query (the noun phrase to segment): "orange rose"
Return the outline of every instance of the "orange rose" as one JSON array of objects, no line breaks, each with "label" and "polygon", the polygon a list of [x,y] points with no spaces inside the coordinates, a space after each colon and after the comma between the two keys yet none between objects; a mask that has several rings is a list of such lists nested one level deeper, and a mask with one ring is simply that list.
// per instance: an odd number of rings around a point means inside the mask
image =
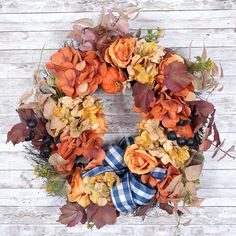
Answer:
[{"label": "orange rose", "polygon": [[88,196],[85,192],[85,188],[84,184],[80,175],[81,173],[81,168],[79,167],[78,166],[72,176],[72,178],[70,182],[71,190],[71,192],[72,193],[68,194],[68,200],[71,202],[76,202],[83,207],[85,207],[89,205],[90,204],[90,200]]},{"label": "orange rose", "polygon": [[127,147],[124,157],[124,160],[131,172],[138,174],[145,174],[150,172],[156,167],[158,163],[155,157],[152,156],[147,153],[146,151],[139,149],[139,146],[135,144],[131,145],[132,146]]},{"label": "orange rose", "polygon": [[105,54],[105,60],[106,62],[125,69],[130,62],[131,61],[135,46],[135,42],[134,38],[121,38],[116,40],[106,49]]}]

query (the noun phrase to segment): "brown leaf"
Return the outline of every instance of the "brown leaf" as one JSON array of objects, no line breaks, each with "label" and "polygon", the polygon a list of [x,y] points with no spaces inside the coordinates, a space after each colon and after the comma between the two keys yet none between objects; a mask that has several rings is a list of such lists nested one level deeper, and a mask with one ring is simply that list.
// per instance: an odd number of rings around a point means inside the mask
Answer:
[{"label": "brown leaf", "polygon": [[219,131],[218,130],[215,123],[213,124],[214,138],[213,142],[216,142],[216,146],[219,146],[221,142],[220,139]]},{"label": "brown leaf", "polygon": [[62,165],[68,162],[60,156],[58,153],[55,153],[51,155],[48,161],[49,164],[53,166],[60,165]]},{"label": "brown leaf", "polygon": [[182,175],[177,175],[179,176],[174,177],[167,187],[166,190],[166,191],[171,192],[173,192],[178,184],[182,181]]},{"label": "brown leaf", "polygon": [[165,67],[164,72],[164,85],[169,89],[175,92],[179,92],[188,86],[195,78],[194,76],[187,71],[187,69],[186,65],[180,62],[174,62]]},{"label": "brown leaf", "polygon": [[203,63],[206,62],[207,56],[207,54],[205,44],[203,45],[203,49],[201,57]]},{"label": "brown leaf", "polygon": [[133,94],[135,105],[138,109],[139,108],[142,112],[147,113],[150,105],[155,99],[155,97],[153,91],[149,89],[149,88],[146,84],[142,84],[138,82],[133,86]]},{"label": "brown leaf", "polygon": [[135,216],[142,216],[144,218],[145,216],[148,212],[156,203],[156,199],[154,196],[148,203],[147,205],[143,206],[142,206],[135,212]]},{"label": "brown leaf", "polygon": [[27,102],[32,95],[33,93],[33,89],[29,89],[20,97],[19,101],[19,105],[20,104]]},{"label": "brown leaf", "polygon": [[221,142],[220,146],[219,144],[217,148],[216,146],[216,150],[215,148],[214,152],[212,156],[212,159],[215,157],[220,150],[223,145],[224,145],[225,141],[225,139]]},{"label": "brown leaf", "polygon": [[87,222],[87,218],[86,213],[84,208],[77,203],[72,203],[68,202],[68,203],[61,208],[60,207],[61,214],[57,222],[59,222],[62,224],[66,224],[68,228],[69,227],[72,227],[79,223],[85,224]]},{"label": "brown leaf", "polygon": [[7,142],[11,141],[14,145],[21,142],[24,142],[27,135],[29,135],[29,130],[26,125],[22,123],[17,123],[19,124],[14,125],[8,133],[7,136]]},{"label": "brown leaf", "polygon": [[212,145],[212,141],[208,139],[207,139],[203,141],[202,142],[199,147],[199,150],[202,151],[207,151],[211,146]]},{"label": "brown leaf", "polygon": [[[159,206],[159,208],[165,211],[169,214],[172,215],[173,213],[173,211],[174,207],[167,203],[160,203]],[[179,210],[178,209],[178,214],[179,216],[183,214],[183,212]]]},{"label": "brown leaf", "polygon": [[194,181],[199,179],[202,169],[202,165],[192,165],[194,166],[190,166],[185,169],[185,175],[188,181]]},{"label": "brown leaf", "polygon": [[216,161],[219,161],[226,157],[228,154],[229,156],[229,152],[233,152],[235,149],[235,145],[233,145],[226,151],[225,151],[223,156],[219,159]]},{"label": "brown leaf", "polygon": [[[195,133],[203,126],[203,124],[207,122],[209,115],[213,113],[215,108],[213,104],[209,102],[201,100],[197,101],[190,102],[190,107],[192,111],[193,115],[193,117],[191,121],[192,125],[192,127]],[[213,116],[212,120],[214,118]]]},{"label": "brown leaf", "polygon": [[104,206],[102,206],[102,207],[92,203],[87,208],[87,214],[88,222],[93,222],[96,226],[98,229],[102,227],[107,224],[114,224],[116,221],[117,217],[117,213],[115,207],[111,205],[107,204]]}]

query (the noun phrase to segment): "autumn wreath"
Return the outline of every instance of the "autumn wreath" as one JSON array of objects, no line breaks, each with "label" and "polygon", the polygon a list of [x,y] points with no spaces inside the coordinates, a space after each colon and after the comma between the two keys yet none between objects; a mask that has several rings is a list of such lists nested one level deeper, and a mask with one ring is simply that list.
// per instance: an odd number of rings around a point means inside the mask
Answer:
[{"label": "autumn wreath", "polygon": [[[103,13],[97,26],[93,26],[91,20],[83,19],[74,23],[73,31],[68,35],[71,39],[62,48],[52,55],[50,60],[42,69],[38,69],[34,75],[34,88],[23,95],[20,100],[20,105],[17,111],[21,121],[9,131],[7,139],[13,143],[27,142],[28,157],[36,162],[35,171],[36,176],[44,178],[46,191],[51,194],[67,198],[67,204],[62,207],[59,222],[71,226],[81,223],[99,228],[107,224],[113,224],[121,212],[131,212],[135,215],[145,215],[149,208],[158,207],[176,215],[181,214],[178,210],[178,203],[182,201],[184,205],[197,206],[202,200],[196,196],[196,186],[198,186],[204,158],[203,153],[213,145],[217,148],[221,143],[214,119],[215,109],[213,104],[203,99],[205,93],[211,93],[215,90],[221,90],[215,77],[219,74],[216,64],[206,57],[206,50],[194,61],[187,60],[173,50],[164,48],[157,43],[162,30],[148,30],[146,35],[142,36],[140,30],[135,34],[128,31],[128,16],[135,8],[129,8],[125,11]],[[102,104],[99,99],[92,96],[100,87],[104,93],[115,94],[127,88],[132,88],[134,100],[134,111],[141,114],[141,120],[138,124],[138,134],[134,137],[125,137],[117,143],[104,148],[103,135],[108,132]],[[33,94],[35,99],[28,101]],[[213,141],[209,138],[213,133]]]}]

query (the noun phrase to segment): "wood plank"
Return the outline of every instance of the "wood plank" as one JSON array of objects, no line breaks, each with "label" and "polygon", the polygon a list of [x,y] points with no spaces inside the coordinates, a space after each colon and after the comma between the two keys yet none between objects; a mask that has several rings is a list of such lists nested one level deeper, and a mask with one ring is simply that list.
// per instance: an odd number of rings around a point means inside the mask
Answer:
[{"label": "wood plank", "polygon": [[[137,116],[132,109],[133,102],[133,98],[131,94],[133,92],[127,89],[125,95],[121,94],[111,95],[100,93],[94,94],[94,96],[100,99],[103,106],[105,110],[105,114],[110,116],[115,115],[128,115],[126,114]],[[220,93],[215,93],[207,99],[214,104],[217,110],[216,117],[219,115],[232,115],[236,113],[236,102],[234,94],[230,95],[224,95],[220,96]],[[4,97],[0,96],[1,101],[0,108],[0,116],[4,117],[6,115],[11,115],[13,120],[17,118],[17,114],[15,110],[18,106],[19,97],[8,97],[4,96]],[[26,86],[25,92],[27,88]]]},{"label": "wood plank", "polygon": [[[18,50],[1,50],[0,64],[9,64],[9,62],[13,64],[19,64],[17,63],[27,64],[32,63],[36,65],[39,63],[40,56],[41,52],[41,49],[31,50],[20,50],[16,49]],[[217,48],[207,47],[207,53],[209,57],[213,60],[216,60],[217,62],[226,61],[234,61],[235,59],[236,47],[225,47],[221,46]],[[44,64],[48,61],[50,57],[56,50],[52,50],[48,49],[50,50],[43,50],[42,60],[42,64]],[[173,50],[174,50],[181,55],[185,56],[187,59],[189,56],[189,47],[183,48],[178,48],[174,47]],[[202,44],[200,48],[192,48],[191,51],[191,58],[201,55],[202,51]]]},{"label": "wood plank", "polygon": [[[234,29],[173,29],[165,31],[165,36],[160,40],[160,44],[166,47],[188,47],[192,40],[192,47],[202,47],[204,41],[207,47],[236,47],[236,40],[235,35],[236,33]],[[50,32],[0,32],[0,50],[13,49],[42,49],[45,43],[45,49],[58,49],[60,42],[63,42],[65,38],[69,31],[52,31]],[[178,40],[175,39],[178,34]]]},{"label": "wood plank", "polygon": [[[140,12],[137,18],[129,21],[130,28],[155,29],[157,26],[166,29],[203,28],[236,28],[236,10],[232,10],[224,11],[226,10],[210,11],[190,11],[171,11],[163,12],[165,11],[153,12]],[[88,14],[84,12],[82,13],[42,13],[36,14],[32,13],[28,14],[0,14],[0,31],[39,31],[70,30],[72,27],[72,22],[82,18],[87,18]],[[97,11],[93,13],[90,13],[89,17],[93,19],[96,24],[100,15]]]},{"label": "wood plank", "polygon": [[[126,132],[133,133],[138,132],[137,125],[137,124],[141,119],[139,115],[137,114],[124,114],[120,115],[114,114],[106,114],[105,112],[105,115],[109,130],[109,133],[114,133],[112,134],[118,133],[125,134]],[[218,112],[215,118],[215,119],[219,132],[236,132],[235,119],[236,121],[236,114],[218,114]],[[11,127],[15,124],[19,122],[19,119],[17,115],[0,115],[0,122],[5,124],[4,125],[0,127],[0,133],[4,134],[8,132]],[[118,112],[119,110],[123,111],[124,110],[123,106],[122,108],[117,108]],[[107,108],[106,108],[108,111],[108,106]]]},{"label": "wood plank", "polygon": [[[33,171],[23,170],[17,170],[7,171],[1,170],[0,173],[0,180],[1,178],[0,188],[7,189],[9,188],[14,189],[23,188],[21,189],[37,188],[35,189],[42,188],[43,183],[41,179],[35,179],[35,177],[33,173]],[[200,180],[201,184],[200,187],[204,189],[227,188],[229,188],[236,189],[236,179],[230,177],[234,176],[235,170],[203,170],[202,176],[201,176]],[[222,206],[219,204],[223,204],[225,203],[218,202],[218,206]],[[226,197],[231,198],[231,195]],[[236,202],[235,205],[236,207]]]},{"label": "wood plank", "polygon": [[86,226],[76,225],[75,227],[69,228],[62,225],[28,225],[22,224],[0,225],[0,231],[6,235],[42,235],[53,236],[57,235],[70,236],[96,236],[100,235],[105,236],[128,236],[132,235],[139,236],[145,236],[156,235],[158,232],[158,236],[176,235],[187,236],[191,235],[194,236],[204,235],[209,236],[235,236],[236,232],[236,226],[234,225],[229,226],[228,224],[222,225],[195,225],[181,226],[177,229],[174,224],[170,225],[159,225],[157,222],[156,224],[150,225],[136,224],[138,225],[125,225],[125,227],[122,225],[108,225],[98,230],[94,228],[93,230],[88,230]]},{"label": "wood plank", "polygon": [[137,1],[130,0],[126,1],[123,0],[118,3],[111,0],[106,1],[102,0],[97,1],[95,0],[87,0],[85,5],[84,1],[49,0],[37,1],[25,0],[23,5],[20,0],[1,0],[1,13],[23,13],[52,12],[81,12],[86,11],[90,12],[95,11],[99,11],[103,8],[108,9],[120,7],[126,8],[128,4],[133,4],[145,10],[159,11],[180,10],[202,10],[213,9],[217,10],[222,9],[236,9],[236,5],[234,0],[227,0],[223,1],[219,0],[199,0],[195,2],[188,0],[183,1],[165,0],[153,1],[151,2],[147,0]]},{"label": "wood plank", "polygon": [[[1,158],[0,166],[0,170],[32,170],[33,166],[34,166],[34,162],[24,156],[28,155],[27,154],[21,151],[17,152],[6,152],[2,151],[1,153],[0,151],[0,160]],[[229,170],[236,169],[236,161],[231,158],[226,158],[218,163],[217,159],[219,158],[212,159],[212,156],[213,152],[211,151],[207,151],[209,152],[204,153],[205,159],[204,166],[203,168],[207,170],[212,169],[218,170],[222,170],[229,169]],[[235,156],[236,156],[236,152],[231,153]]]},{"label": "wood plank", "polygon": [[[0,207],[14,206],[29,207],[49,207],[56,206],[60,207],[64,205],[66,201],[66,198],[61,198],[49,196],[47,192],[43,189],[12,189],[0,189]],[[202,207],[213,207],[236,206],[236,193],[235,189],[229,189],[226,188],[222,189],[198,189],[198,196],[205,199],[202,204]]]},{"label": "wood plank", "polygon": [[[47,226],[52,225],[59,225],[56,221],[59,216],[59,207],[13,207],[0,207],[0,225],[18,224],[22,224],[31,226],[36,225],[43,225]],[[192,213],[181,217],[181,221],[184,222],[189,219],[192,219],[191,224],[192,226],[197,225],[214,225],[212,224],[223,225],[225,224],[230,225],[236,225],[236,220],[235,216],[236,212],[236,207],[204,207],[206,208],[194,209],[190,209]],[[124,228],[130,226],[134,227],[143,225],[143,226],[156,225],[169,225],[176,226],[176,222],[173,216],[170,216],[165,212],[159,209],[153,209],[143,221],[142,221],[141,217],[130,217],[130,215],[119,217],[117,221],[118,225],[106,226],[105,229],[110,227],[114,229],[120,225]],[[70,230],[77,229],[75,227]]]},{"label": "wood plank", "polygon": [[[0,73],[0,78],[6,79],[7,78],[15,79],[22,78],[32,78],[34,72],[38,67],[38,63],[19,63],[15,64],[0,64],[0,65],[2,69]],[[236,73],[234,66],[236,62],[234,61],[220,61],[224,70],[225,77],[235,75]]]},{"label": "wood plank", "polygon": [[[3,152],[10,152],[14,153],[22,151],[24,151],[24,148],[22,143],[18,144],[14,146],[10,143],[6,144],[6,134],[0,134],[0,150]],[[113,133],[108,133],[104,136],[104,140],[105,144],[117,143],[124,135],[127,136],[134,136],[138,134],[136,133],[130,133],[126,132],[125,134],[123,133],[111,134]],[[221,132],[220,135],[222,140],[225,139],[226,139],[225,145],[224,145],[223,149],[226,150],[232,146],[233,145],[235,145],[236,135],[236,133],[225,133]]]}]

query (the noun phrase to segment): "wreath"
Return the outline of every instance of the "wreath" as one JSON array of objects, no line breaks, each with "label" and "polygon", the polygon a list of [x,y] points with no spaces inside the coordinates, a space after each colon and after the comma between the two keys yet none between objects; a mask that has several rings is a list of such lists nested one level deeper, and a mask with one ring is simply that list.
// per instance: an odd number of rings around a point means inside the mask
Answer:
[{"label": "wreath", "polygon": [[[142,36],[141,31],[130,33],[128,26],[128,17],[137,10],[132,6],[124,11],[119,10],[115,13],[103,12],[99,22],[95,27],[90,19],[82,19],[75,22],[73,29],[63,47],[51,56],[50,60],[44,67],[40,66],[34,73],[34,88],[27,91],[20,99],[20,105],[17,111],[21,120],[8,132],[7,141],[14,143],[27,142],[26,149],[29,158],[36,163],[34,170],[36,177],[43,178],[46,191],[51,195],[67,198],[67,203],[61,209],[60,222],[70,227],[80,223],[99,228],[107,224],[114,224],[120,213],[132,212],[135,216],[145,216],[149,209],[158,207],[178,217],[184,212],[178,209],[178,205],[199,206],[202,200],[197,197],[196,188],[199,183],[204,158],[203,153],[213,145],[216,149],[214,156],[221,148],[221,143],[214,119],[215,111],[214,105],[204,99],[204,95],[222,89],[216,78],[223,76],[223,70],[217,68],[216,64],[207,57],[205,46],[202,55],[191,61],[181,56],[174,51],[160,46],[158,41],[162,34],[162,29],[150,30]],[[138,126],[138,134],[134,137],[123,137],[119,142],[108,145],[104,144],[103,136],[108,130],[101,101],[93,95],[98,89],[111,95],[131,88],[134,100],[133,110],[141,116]]]}]

